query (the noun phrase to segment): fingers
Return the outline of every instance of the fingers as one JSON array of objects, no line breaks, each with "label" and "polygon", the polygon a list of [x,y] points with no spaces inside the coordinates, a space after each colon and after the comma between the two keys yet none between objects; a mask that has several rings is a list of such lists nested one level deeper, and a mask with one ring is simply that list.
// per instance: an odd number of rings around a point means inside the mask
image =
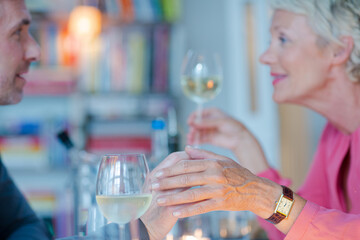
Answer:
[{"label": "fingers", "polygon": [[186,146],[185,151],[191,159],[222,159],[226,158],[226,157],[216,154],[212,152],[200,149],[194,148],[190,146]]},{"label": "fingers", "polygon": [[203,174],[196,173],[194,174],[186,174],[179,176],[162,179],[157,182],[152,183],[152,190],[163,190],[161,191],[167,190],[180,188],[187,187],[192,187],[204,185],[208,182],[212,181],[207,179],[208,177],[203,175]]},{"label": "fingers", "polygon": [[157,177],[161,178],[175,176],[188,173],[197,173],[205,171],[207,168],[207,161],[203,160],[183,160],[178,162],[170,167],[166,168],[164,168],[158,172]]},{"label": "fingers", "polygon": [[200,123],[193,121],[195,122],[190,122],[189,125],[196,128],[197,129],[201,130],[208,129],[215,129],[221,126],[219,125],[224,123],[224,119],[202,119]]},{"label": "fingers", "polygon": [[179,208],[174,212],[173,211],[173,216],[177,217],[178,218],[184,218],[202,214],[205,213],[213,211],[221,210],[219,205],[218,201],[214,199],[209,199],[211,200],[207,200],[194,204],[193,204]]},{"label": "fingers", "polygon": [[180,152],[176,152],[171,154],[166,158],[152,171],[152,175],[156,175],[156,173],[160,170],[174,165],[178,162],[186,159],[186,160],[190,159],[189,155],[184,151]]},{"label": "fingers", "polygon": [[[203,130],[201,129],[197,129],[193,127],[190,127],[189,133],[187,135],[187,143],[188,145],[201,144],[207,143],[210,144],[214,144],[214,139],[217,137],[215,129],[207,129]],[[199,142],[194,142],[197,141]]]},{"label": "fingers", "polygon": [[213,184],[214,185],[223,184],[227,182],[226,178],[223,174],[223,166],[221,162],[214,160],[205,159],[203,160],[195,160],[181,161],[176,165],[170,168],[164,169],[158,172],[159,174],[158,179],[153,181],[152,186],[152,190],[159,191],[163,191],[180,188],[186,188],[207,185]]},{"label": "fingers", "polygon": [[[222,111],[216,108],[207,108],[202,111],[202,118],[204,119],[220,117],[225,115]],[[197,114],[196,110],[195,112],[191,113],[188,119],[188,124],[195,122],[196,122]]]},{"label": "fingers", "polygon": [[194,203],[199,202],[205,200],[216,198],[220,198],[224,195],[224,191],[220,184],[216,186],[204,186],[202,187],[189,189],[185,191],[174,194],[170,194],[162,195],[157,198],[157,202],[159,206],[171,206],[185,204],[190,203]]},{"label": "fingers", "polygon": [[153,180],[152,186],[152,190],[166,190],[187,187],[191,187],[205,184],[209,176],[203,176],[202,172],[203,172],[207,169],[206,160],[183,160],[174,165],[170,167],[159,170],[155,175],[158,178],[155,180]]}]

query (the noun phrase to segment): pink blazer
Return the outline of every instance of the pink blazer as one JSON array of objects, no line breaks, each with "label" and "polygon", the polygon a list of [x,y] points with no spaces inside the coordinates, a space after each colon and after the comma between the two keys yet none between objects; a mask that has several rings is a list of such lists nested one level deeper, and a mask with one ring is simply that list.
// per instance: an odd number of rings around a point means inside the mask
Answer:
[{"label": "pink blazer", "polygon": [[[267,232],[270,239],[273,240],[283,239],[290,240],[300,239],[313,240],[333,240],[337,239],[346,240],[350,240],[360,239],[360,128],[350,135],[343,134],[328,122],[324,130],[313,162],[305,182],[297,193],[308,201],[294,224],[286,236],[280,232],[271,224],[261,219],[260,222],[262,226]],[[346,154],[350,147],[350,166],[347,184],[347,190],[352,206],[349,212],[346,209],[346,205],[342,187],[339,182],[342,176],[340,170]],[[259,174],[260,177],[264,177],[283,185],[289,185],[290,181],[281,177],[276,170],[270,169]]]}]

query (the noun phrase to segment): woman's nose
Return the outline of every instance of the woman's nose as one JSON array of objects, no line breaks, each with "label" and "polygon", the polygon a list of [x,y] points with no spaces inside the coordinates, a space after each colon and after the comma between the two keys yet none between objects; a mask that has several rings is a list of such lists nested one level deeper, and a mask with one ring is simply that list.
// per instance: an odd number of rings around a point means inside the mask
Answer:
[{"label": "woman's nose", "polygon": [[270,47],[260,56],[259,60],[262,64],[269,65],[275,62],[275,58],[276,59],[274,54],[273,53],[271,49],[271,47]]}]

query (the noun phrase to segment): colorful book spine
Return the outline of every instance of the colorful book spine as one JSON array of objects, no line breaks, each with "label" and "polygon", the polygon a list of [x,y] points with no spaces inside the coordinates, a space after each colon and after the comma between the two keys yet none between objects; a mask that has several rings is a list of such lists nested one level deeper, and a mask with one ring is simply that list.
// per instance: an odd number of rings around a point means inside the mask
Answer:
[{"label": "colorful book spine", "polygon": [[154,17],[154,21],[159,21],[163,20],[163,10],[161,2],[161,0],[149,0],[151,1],[151,5],[153,10]]},{"label": "colorful book spine", "polygon": [[133,2],[132,0],[119,0],[119,3],[121,7],[121,11],[120,16],[123,20],[127,22],[131,22],[134,21],[135,17],[134,7]]},{"label": "colorful book spine", "polygon": [[128,152],[140,152],[148,155],[151,151],[151,137],[129,136],[112,136],[114,137],[108,136],[109,137],[103,136],[98,137],[94,136],[90,136],[87,140],[86,146],[86,150],[92,153],[99,154],[105,153]]},{"label": "colorful book spine", "polygon": [[177,20],[180,16],[181,12],[181,4],[180,0],[161,0],[161,2],[163,10],[163,19],[168,22],[173,22]]},{"label": "colorful book spine", "polygon": [[166,92],[168,88],[168,63],[169,33],[169,28],[165,25],[160,25],[155,28],[154,33],[154,46],[153,73],[153,77],[152,90],[155,92]]}]

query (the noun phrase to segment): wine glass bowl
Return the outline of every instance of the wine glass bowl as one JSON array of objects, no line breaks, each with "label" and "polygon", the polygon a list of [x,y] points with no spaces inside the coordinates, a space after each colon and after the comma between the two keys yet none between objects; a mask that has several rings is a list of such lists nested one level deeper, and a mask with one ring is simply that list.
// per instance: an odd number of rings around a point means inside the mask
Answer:
[{"label": "wine glass bowl", "polygon": [[144,214],[150,205],[152,198],[151,191],[145,186],[147,177],[149,173],[149,169],[144,154],[109,154],[103,156],[99,168],[96,187],[96,200],[101,211],[108,221],[123,225],[133,220],[138,218]]},{"label": "wine glass bowl", "polygon": [[208,101],[212,99],[219,94],[222,86],[222,70],[218,54],[206,52],[198,52],[191,50],[187,52],[187,53],[184,59],[182,67],[181,85],[184,93],[187,97],[198,104],[201,104]]},{"label": "wine glass bowl", "polygon": [[[203,52],[191,50],[189,50],[185,56],[183,61],[181,73],[181,83],[182,89],[185,95],[191,100],[197,103],[196,120],[197,123],[201,123],[202,113],[203,104],[208,101],[214,98],[218,95],[222,88],[223,76],[222,69],[220,61],[218,54],[207,51]],[[196,134],[194,144],[195,147],[199,147],[200,139],[199,134]]]}]

